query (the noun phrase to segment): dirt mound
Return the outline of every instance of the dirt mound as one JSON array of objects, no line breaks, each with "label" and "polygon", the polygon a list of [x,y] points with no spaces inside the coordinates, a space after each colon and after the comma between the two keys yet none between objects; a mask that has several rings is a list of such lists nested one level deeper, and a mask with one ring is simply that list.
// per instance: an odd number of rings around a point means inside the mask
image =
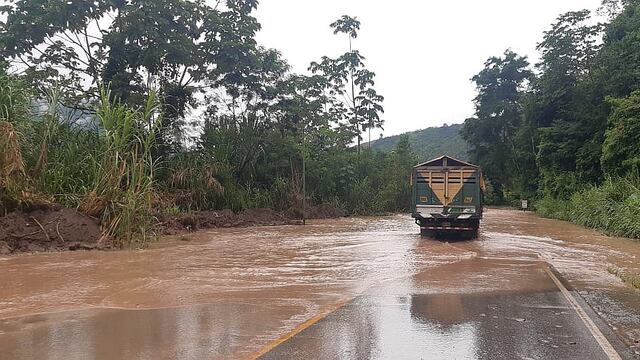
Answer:
[{"label": "dirt mound", "polygon": [[101,232],[99,220],[83,215],[72,209],[64,208],[60,206],[54,206],[46,209],[38,209],[27,212],[14,212],[0,218],[0,254],[6,254],[24,252],[34,252],[107,248],[111,244],[98,244],[101,237]]},{"label": "dirt mound", "polygon": [[[301,215],[301,211],[291,209],[285,213],[278,212],[272,209],[266,208],[260,208],[256,209],[247,209],[237,214],[230,210],[216,211],[204,211],[187,214],[177,215],[158,215],[160,222],[160,233],[167,235],[173,235],[189,231],[195,231],[203,229],[218,228],[286,225],[300,223]],[[342,217],[346,216],[346,212],[333,206],[328,204],[310,207],[307,212],[307,217],[311,219],[325,219]]]},{"label": "dirt mound", "polygon": [[171,235],[180,233],[186,231],[196,231],[201,229],[239,227],[264,226],[284,225],[292,223],[289,219],[282,214],[270,209],[247,209],[240,213],[236,214],[230,210],[216,211],[205,211],[175,216],[168,215],[164,216],[159,216],[161,232],[166,235]]},{"label": "dirt mound", "polygon": [[[307,208],[306,213],[306,219],[333,219],[347,216],[347,212],[330,204],[322,204],[320,205],[312,206]],[[302,220],[302,209],[297,207],[293,207],[286,211],[286,216],[291,219]]]},{"label": "dirt mound", "polygon": [[347,216],[347,212],[330,204],[320,204],[322,205],[313,206],[307,210],[307,217],[310,219],[330,219],[343,217]]},{"label": "dirt mound", "polygon": [[268,208],[261,208],[257,209],[247,209],[240,213],[239,217],[244,226],[281,225],[290,223],[289,219],[283,214]]}]

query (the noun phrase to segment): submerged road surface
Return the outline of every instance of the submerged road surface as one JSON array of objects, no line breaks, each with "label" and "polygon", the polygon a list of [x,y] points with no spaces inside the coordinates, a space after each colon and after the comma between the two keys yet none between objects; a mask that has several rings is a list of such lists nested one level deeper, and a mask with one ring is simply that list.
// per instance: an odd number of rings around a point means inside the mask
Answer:
[{"label": "submerged road surface", "polygon": [[578,227],[516,211],[488,210],[479,240],[451,243],[420,238],[417,227],[408,216],[317,221],[306,227],[294,226],[218,230],[194,234],[189,239],[169,239],[149,250],[139,251],[39,254],[0,258],[0,359],[210,359],[214,358],[317,359],[639,359],[640,327],[640,294],[621,280],[640,275],[640,244],[630,240],[607,237]]}]

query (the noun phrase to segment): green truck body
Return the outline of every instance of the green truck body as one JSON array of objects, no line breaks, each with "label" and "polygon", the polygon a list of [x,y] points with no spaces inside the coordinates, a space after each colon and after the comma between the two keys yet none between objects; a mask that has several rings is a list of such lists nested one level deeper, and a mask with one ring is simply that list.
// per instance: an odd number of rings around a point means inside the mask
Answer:
[{"label": "green truck body", "polygon": [[463,233],[476,236],[478,231],[483,214],[484,190],[484,181],[480,167],[446,156],[445,156],[414,166],[412,177],[412,215],[421,229],[423,235],[433,236],[442,233]]}]

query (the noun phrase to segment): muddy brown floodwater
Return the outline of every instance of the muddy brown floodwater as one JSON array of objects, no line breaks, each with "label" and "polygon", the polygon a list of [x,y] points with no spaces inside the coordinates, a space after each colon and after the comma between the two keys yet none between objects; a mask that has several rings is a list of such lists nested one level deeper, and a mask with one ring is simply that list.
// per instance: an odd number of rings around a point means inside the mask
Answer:
[{"label": "muddy brown floodwater", "polygon": [[[489,209],[478,240],[452,243],[420,238],[418,228],[408,216],[319,220],[307,226],[287,226],[207,231],[180,238],[168,238],[150,249],[141,251],[58,253],[0,257],[0,357],[10,359],[160,359],[240,358],[256,356],[284,341],[307,322],[334,310],[362,294],[383,291],[399,292],[419,281],[423,293],[441,294],[434,300],[450,304],[455,295],[494,291],[548,291],[549,282],[539,281],[539,272],[523,272],[522,267],[536,267],[544,263],[551,265],[616,332],[634,352],[640,339],[640,294],[611,273],[613,268],[622,273],[640,275],[640,242],[609,237],[567,223],[544,219],[518,211]],[[448,318],[456,315],[444,312],[438,316]]]}]

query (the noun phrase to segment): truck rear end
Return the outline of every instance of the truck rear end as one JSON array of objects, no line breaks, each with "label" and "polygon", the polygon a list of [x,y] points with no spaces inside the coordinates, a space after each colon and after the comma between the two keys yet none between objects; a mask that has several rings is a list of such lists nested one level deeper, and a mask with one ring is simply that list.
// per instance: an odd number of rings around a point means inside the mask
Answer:
[{"label": "truck rear end", "polygon": [[478,231],[483,212],[484,190],[484,182],[481,169],[477,166],[446,156],[416,166],[413,170],[412,179],[413,194],[412,199],[412,215],[421,229],[421,235],[432,236],[445,233],[456,233],[475,237]]}]

